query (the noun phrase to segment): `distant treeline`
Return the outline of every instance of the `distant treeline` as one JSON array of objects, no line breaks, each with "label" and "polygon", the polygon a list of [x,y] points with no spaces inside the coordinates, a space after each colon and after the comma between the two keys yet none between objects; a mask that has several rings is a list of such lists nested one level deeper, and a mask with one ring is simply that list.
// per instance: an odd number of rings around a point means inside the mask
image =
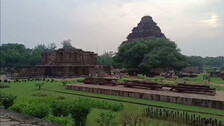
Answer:
[{"label": "distant treeline", "polygon": [[[50,52],[56,50],[56,48],[57,48],[55,43],[51,43],[47,45],[41,44],[38,45],[33,48],[28,48],[24,46],[26,45],[14,43],[16,44],[2,44],[0,47],[0,67],[8,67],[27,66],[33,66],[41,63],[42,55],[42,53],[46,52]],[[62,41],[62,44],[63,48],[73,48],[71,44],[71,40],[69,39],[67,40]]]},{"label": "distant treeline", "polygon": [[224,67],[224,56],[212,57],[204,57],[204,58],[200,56],[187,56],[187,66],[197,66],[205,68],[212,68],[216,67],[221,68],[219,67]]},{"label": "distant treeline", "polygon": [[[0,66],[3,67],[8,67],[27,66],[33,66],[41,63],[42,53],[46,51],[48,52],[53,51],[56,49],[56,45],[54,43],[50,43],[47,47],[43,44],[38,45],[33,48],[28,48],[24,46],[26,45],[20,44],[2,44],[0,47]],[[205,58],[198,56],[186,56],[186,61],[187,66],[197,66],[205,68],[222,67],[224,67],[224,56],[212,57],[205,57]],[[105,52],[104,54],[99,56],[98,59],[98,63],[101,65],[113,65],[115,53],[111,52]],[[71,41],[72,40],[65,40],[62,42],[63,48],[72,48]]]}]

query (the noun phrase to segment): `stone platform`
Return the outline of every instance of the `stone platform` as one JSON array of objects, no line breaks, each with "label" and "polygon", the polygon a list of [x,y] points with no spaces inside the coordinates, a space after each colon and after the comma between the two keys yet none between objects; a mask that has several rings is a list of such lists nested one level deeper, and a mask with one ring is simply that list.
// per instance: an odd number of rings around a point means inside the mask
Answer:
[{"label": "stone platform", "polygon": [[128,97],[144,99],[160,101],[181,104],[197,106],[213,108],[222,109],[224,110],[224,92],[218,91],[217,91],[215,96],[204,95],[200,94],[193,94],[185,93],[171,92],[167,90],[160,90],[162,91],[154,90],[142,89],[130,88],[126,88],[121,85],[117,86],[104,86],[100,85],[82,84],[77,84],[75,85],[66,85],[66,89],[80,91],[95,93],[111,95]]},{"label": "stone platform", "polygon": [[45,121],[45,120],[34,117],[28,115],[24,115],[19,113],[4,109],[0,109],[0,126],[61,126],[61,125],[50,122]]}]

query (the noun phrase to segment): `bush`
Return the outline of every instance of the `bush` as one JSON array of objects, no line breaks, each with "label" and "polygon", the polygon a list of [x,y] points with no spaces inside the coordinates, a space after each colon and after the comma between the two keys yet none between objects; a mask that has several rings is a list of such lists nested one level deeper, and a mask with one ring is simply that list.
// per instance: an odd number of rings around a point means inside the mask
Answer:
[{"label": "bush", "polygon": [[16,97],[17,96],[3,94],[1,92],[0,97],[0,105],[3,105],[5,109],[7,109],[14,104]]},{"label": "bush", "polygon": [[90,107],[85,104],[83,104],[77,103],[79,104],[74,104],[71,109],[71,114],[74,119],[75,123],[75,126],[86,126],[87,115],[88,115],[90,111]]},{"label": "bush", "polygon": [[76,82],[81,83],[83,83],[84,79],[82,78],[78,78],[80,79],[76,79]]},{"label": "bush", "polygon": [[76,100],[74,101],[54,101],[51,106],[52,110],[52,114],[55,116],[64,116],[64,117],[69,115],[70,113],[74,119],[75,123],[76,126],[85,126],[86,124],[87,115],[88,115],[90,111],[90,107],[87,103],[83,102],[81,102]]},{"label": "bush", "polygon": [[61,81],[63,86],[64,86],[69,82],[67,80],[63,80]]},{"label": "bush", "polygon": [[70,114],[73,103],[69,101],[54,101],[51,105],[52,110],[52,114],[55,116],[68,116]]},{"label": "bush", "polygon": [[123,111],[125,112],[120,113],[120,118],[119,116],[120,122],[121,124],[125,126],[129,125],[132,126],[148,126],[150,123],[147,117],[144,116],[144,113],[140,112],[132,111],[133,112],[127,111]]},{"label": "bush", "polygon": [[27,100],[29,101],[22,100],[24,101],[20,101],[16,103],[10,108],[11,110],[25,114],[27,114],[35,117],[42,118],[46,117],[50,112],[51,109],[49,104],[46,102],[42,100]]},{"label": "bush", "polygon": [[18,101],[20,102],[16,102],[11,108],[10,106],[10,110],[11,110],[21,113],[23,112],[23,108],[24,109],[30,104],[26,101]]},{"label": "bush", "polygon": [[44,82],[39,82],[35,84],[36,88],[37,86],[40,91],[41,88],[44,84]]},{"label": "bush", "polygon": [[58,117],[51,114],[52,115],[47,116],[46,119],[48,121],[53,122],[64,125],[69,126],[73,126],[74,124],[72,116],[70,114],[66,117],[60,116]]},{"label": "bush", "polygon": [[147,77],[145,75],[141,74],[137,74],[137,77],[140,79],[145,79]]},{"label": "bush", "polygon": [[9,88],[10,86],[10,84],[6,83],[0,83],[0,88]]},{"label": "bush", "polygon": [[106,113],[101,113],[97,119],[96,120],[97,124],[100,126],[117,126],[117,121],[116,123],[115,115],[114,115],[110,112]]},{"label": "bush", "polygon": [[44,103],[38,103],[40,104],[32,103],[34,104],[30,104],[24,108],[23,107],[22,113],[30,115],[35,117],[42,118],[46,117],[50,112],[50,106],[48,104]]}]

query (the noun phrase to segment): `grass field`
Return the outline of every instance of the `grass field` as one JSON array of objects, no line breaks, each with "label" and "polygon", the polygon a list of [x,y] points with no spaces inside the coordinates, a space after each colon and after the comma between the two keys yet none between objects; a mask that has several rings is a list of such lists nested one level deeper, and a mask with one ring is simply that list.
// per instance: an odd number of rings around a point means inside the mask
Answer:
[{"label": "grass field", "polygon": [[[17,100],[27,99],[46,98],[53,98],[57,99],[58,98],[63,97],[67,99],[76,99],[80,97],[83,98],[89,98],[97,100],[102,100],[113,103],[122,103],[124,106],[124,110],[117,112],[113,112],[116,116],[117,117],[124,111],[130,111],[134,113],[141,111],[148,106],[154,106],[166,108],[171,109],[175,109],[182,110],[187,112],[194,113],[197,115],[201,115],[203,117],[207,117],[216,119],[224,121],[224,110],[214,109],[201,107],[182,105],[163,102],[147,100],[131,98],[114,96],[98,94],[83,92],[69,90],[65,90],[65,89],[61,82],[45,82],[45,84],[41,90],[37,90],[39,89],[35,86],[36,81],[31,81],[33,82],[15,82],[17,83],[11,82],[10,84],[10,88],[3,88],[2,87],[1,92],[8,94],[12,94],[17,96]],[[88,116],[87,124],[93,126],[97,126],[96,122],[95,121],[101,112],[106,112],[110,110],[99,109],[93,108]],[[151,119],[152,125],[164,126],[166,125],[177,126],[181,124],[166,121]],[[71,81],[68,83],[73,84],[78,83],[75,81]]]}]

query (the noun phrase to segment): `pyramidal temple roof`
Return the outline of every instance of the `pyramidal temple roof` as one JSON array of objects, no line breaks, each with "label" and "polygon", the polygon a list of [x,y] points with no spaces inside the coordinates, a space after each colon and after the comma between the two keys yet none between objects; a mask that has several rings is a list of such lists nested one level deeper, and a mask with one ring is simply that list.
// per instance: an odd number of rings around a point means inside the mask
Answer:
[{"label": "pyramidal temple roof", "polygon": [[150,37],[154,37],[161,38],[166,36],[161,32],[161,29],[156,25],[158,24],[154,22],[151,16],[144,16],[143,18],[142,16],[140,23],[138,23],[137,27],[135,27],[133,28],[131,33],[127,36],[127,39],[128,41],[138,39],[142,39]]}]

